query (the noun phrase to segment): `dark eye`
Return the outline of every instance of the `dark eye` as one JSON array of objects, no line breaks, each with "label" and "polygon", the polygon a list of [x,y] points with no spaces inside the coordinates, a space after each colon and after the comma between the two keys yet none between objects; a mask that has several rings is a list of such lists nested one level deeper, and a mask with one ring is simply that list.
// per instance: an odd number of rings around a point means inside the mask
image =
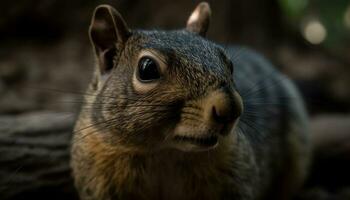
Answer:
[{"label": "dark eye", "polygon": [[138,67],[138,77],[140,81],[144,82],[148,82],[159,79],[160,77],[158,63],[151,58],[149,57],[143,57],[139,60]]}]

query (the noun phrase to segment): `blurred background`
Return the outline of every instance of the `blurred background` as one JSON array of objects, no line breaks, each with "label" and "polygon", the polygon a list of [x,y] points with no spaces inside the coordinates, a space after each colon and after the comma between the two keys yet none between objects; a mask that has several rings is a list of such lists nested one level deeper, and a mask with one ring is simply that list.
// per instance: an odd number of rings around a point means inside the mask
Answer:
[{"label": "blurred background", "polygon": [[[208,34],[209,39],[225,44],[243,45],[257,50],[267,57],[283,72],[293,79],[302,93],[311,117],[313,140],[315,147],[315,160],[309,180],[300,198],[319,199],[350,199],[350,66],[350,0],[342,0],[213,0],[209,2],[212,8],[212,19]],[[0,130],[10,132],[12,121],[21,119],[27,122],[36,117],[36,113],[49,112],[50,116],[61,113],[70,113],[74,115],[79,108],[79,103],[63,103],[76,101],[82,97],[76,94],[84,91],[91,78],[94,65],[94,59],[87,32],[93,10],[98,4],[109,3],[119,10],[131,28],[148,29],[152,28],[171,29],[183,28],[191,12],[199,1],[180,0],[176,1],[166,0],[122,0],[106,1],[92,0],[88,1],[78,0],[73,1],[53,0],[23,0],[11,1],[3,0],[0,7],[0,120]],[[32,123],[42,123],[42,120],[33,120]],[[67,126],[71,127],[70,121]]]}]

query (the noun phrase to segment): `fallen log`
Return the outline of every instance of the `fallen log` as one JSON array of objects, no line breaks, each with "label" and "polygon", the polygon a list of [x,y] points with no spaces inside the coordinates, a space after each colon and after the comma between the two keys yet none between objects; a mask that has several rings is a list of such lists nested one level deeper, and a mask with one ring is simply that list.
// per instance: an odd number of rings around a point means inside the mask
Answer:
[{"label": "fallen log", "polygon": [[69,151],[70,141],[72,134],[72,129],[74,122],[74,116],[65,114],[53,113],[44,112],[46,113],[36,113],[21,115],[13,117],[0,116],[0,199],[4,200],[15,199],[34,199],[38,200],[45,199],[57,200],[68,199],[77,199],[69,166]]},{"label": "fallen log", "polygon": [[[74,200],[78,199],[73,183],[69,164],[70,154],[70,146],[75,116],[60,113],[44,112],[12,116],[0,116],[0,200],[22,200],[26,199],[47,200]],[[350,186],[348,170],[350,166],[350,125],[350,118],[347,116],[326,116],[313,119],[311,124],[313,141],[316,148],[315,160],[311,171],[309,180],[306,186],[298,196],[297,200],[327,200],[331,199],[348,200],[350,196]]]}]

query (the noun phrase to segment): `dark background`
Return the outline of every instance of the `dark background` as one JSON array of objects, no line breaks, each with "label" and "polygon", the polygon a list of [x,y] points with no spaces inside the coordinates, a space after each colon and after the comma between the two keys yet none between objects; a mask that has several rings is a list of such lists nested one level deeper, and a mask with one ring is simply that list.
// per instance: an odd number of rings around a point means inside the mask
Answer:
[{"label": "dark background", "polygon": [[[310,178],[300,198],[321,199],[350,199],[350,172],[350,102],[350,2],[346,0],[233,0],[209,1],[212,8],[212,19],[208,34],[209,39],[225,44],[243,45],[257,50],[267,57],[284,73],[293,79],[303,94],[311,117],[312,135],[315,146],[315,160]],[[123,16],[131,28],[150,29],[172,29],[183,28],[191,12],[199,1],[180,0],[176,1],[164,0],[142,0],[89,1],[77,0],[73,1],[51,0],[19,0],[15,1],[1,1],[0,10],[0,121],[15,119],[24,115],[36,116],[36,113],[49,112],[53,114],[65,114],[73,120],[82,97],[76,94],[84,91],[92,74],[94,59],[87,32],[93,10],[98,4],[107,3],[113,5]]]}]

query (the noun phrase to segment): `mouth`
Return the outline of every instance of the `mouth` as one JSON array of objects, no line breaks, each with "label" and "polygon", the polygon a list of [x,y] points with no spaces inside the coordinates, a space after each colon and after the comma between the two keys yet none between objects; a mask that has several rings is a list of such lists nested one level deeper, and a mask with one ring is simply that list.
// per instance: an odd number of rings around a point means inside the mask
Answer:
[{"label": "mouth", "polygon": [[204,148],[210,148],[216,146],[218,142],[218,136],[212,135],[203,137],[198,137],[180,136],[175,136],[174,139],[178,142],[183,143],[183,142],[192,144],[193,145],[198,146]]}]

